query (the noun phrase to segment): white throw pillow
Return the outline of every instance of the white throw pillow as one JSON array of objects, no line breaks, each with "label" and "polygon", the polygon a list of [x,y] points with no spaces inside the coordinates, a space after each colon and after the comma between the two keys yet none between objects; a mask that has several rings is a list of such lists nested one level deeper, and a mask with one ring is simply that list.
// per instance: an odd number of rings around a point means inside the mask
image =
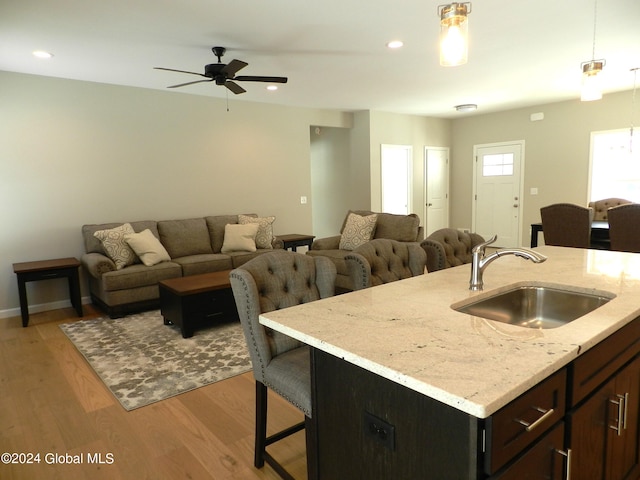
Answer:
[{"label": "white throw pillow", "polygon": [[275,220],[275,216],[261,217],[253,217],[242,214],[238,216],[239,224],[247,224],[254,223],[259,225],[255,240],[256,247],[260,249],[272,249],[273,235],[273,229],[272,225]]},{"label": "white throw pillow", "polygon": [[225,232],[223,245],[221,249],[221,253],[227,253],[235,251],[241,251],[256,252],[256,245],[255,240],[259,225],[255,223],[249,224],[229,224],[225,225]]},{"label": "white throw pillow", "polygon": [[340,239],[339,249],[346,250],[352,250],[370,241],[373,236],[377,219],[377,214],[374,214],[366,216],[361,216],[351,212],[348,217]]},{"label": "white throw pillow", "polygon": [[126,266],[134,263],[136,259],[136,255],[124,239],[125,235],[135,233],[129,222],[117,227],[112,229],[96,231],[93,235],[100,240],[105,251],[111,260],[113,260],[118,271]]},{"label": "white throw pillow", "polygon": [[145,230],[139,233],[127,234],[123,237],[127,243],[133,250],[145,266],[152,266],[171,259],[166,249],[148,228]]}]

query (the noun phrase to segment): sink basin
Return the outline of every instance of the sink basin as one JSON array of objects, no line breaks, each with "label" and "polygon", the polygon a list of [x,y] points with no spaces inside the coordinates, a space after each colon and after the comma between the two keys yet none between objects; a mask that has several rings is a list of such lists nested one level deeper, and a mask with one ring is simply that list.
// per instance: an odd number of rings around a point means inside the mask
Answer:
[{"label": "sink basin", "polygon": [[557,328],[585,315],[605,304],[616,296],[607,292],[600,292],[593,294],[567,290],[560,287],[538,286],[525,285],[517,287],[490,297],[460,305],[451,305],[454,310],[475,316],[529,328],[539,328],[544,329]]}]

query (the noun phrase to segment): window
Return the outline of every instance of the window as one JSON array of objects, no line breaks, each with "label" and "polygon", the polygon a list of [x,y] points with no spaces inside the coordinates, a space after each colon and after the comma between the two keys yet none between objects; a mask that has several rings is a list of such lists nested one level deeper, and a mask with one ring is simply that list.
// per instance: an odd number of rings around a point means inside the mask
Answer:
[{"label": "window", "polygon": [[[633,202],[640,203],[640,142],[638,133],[631,137],[629,129],[621,130],[597,132],[592,132],[591,161],[591,178],[590,201],[594,201],[607,198],[622,198]],[[631,141],[635,140],[635,144]]]},{"label": "window", "polygon": [[484,177],[495,176],[508,176],[513,175],[514,161],[514,155],[511,153],[507,153],[503,154],[488,154],[483,156],[483,166],[482,173]]}]

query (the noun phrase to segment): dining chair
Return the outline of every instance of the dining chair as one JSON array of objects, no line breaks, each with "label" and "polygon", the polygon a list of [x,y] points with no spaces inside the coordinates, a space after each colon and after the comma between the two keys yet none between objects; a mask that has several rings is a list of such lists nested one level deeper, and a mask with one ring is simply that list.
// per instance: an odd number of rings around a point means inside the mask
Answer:
[{"label": "dining chair", "polygon": [[423,274],[425,270],[426,254],[418,243],[403,242],[387,239],[374,239],[355,249],[349,254],[345,256],[345,262],[355,290],[367,288]]},{"label": "dining chair", "polygon": [[593,221],[608,221],[608,213],[609,209],[621,205],[633,203],[630,201],[625,199],[613,197],[589,202],[588,206],[594,209],[594,214]]},{"label": "dining chair", "polygon": [[[294,479],[276,459],[266,451],[268,446],[301,430],[306,428],[307,456],[307,468],[311,479],[317,470],[315,451],[308,446],[316,444],[311,429],[312,411],[310,369],[310,350],[308,346],[288,336],[265,327],[259,321],[260,314],[334,296],[336,269],[334,264],[326,257],[313,257],[285,250],[275,250],[253,259],[230,272],[230,281],[245,339],[249,350],[256,387],[255,436],[254,466],[261,469],[266,461],[283,479],[290,480]],[[301,411],[305,417],[304,421],[267,437],[268,388],[272,390]]]},{"label": "dining chair", "polygon": [[578,205],[566,203],[558,203],[543,207],[540,209],[544,239],[546,245],[586,248],[590,248],[591,224],[593,220],[593,209],[588,207],[583,207]]},{"label": "dining chair", "polygon": [[608,212],[609,233],[612,250],[640,253],[640,204],[630,203],[610,208]]}]

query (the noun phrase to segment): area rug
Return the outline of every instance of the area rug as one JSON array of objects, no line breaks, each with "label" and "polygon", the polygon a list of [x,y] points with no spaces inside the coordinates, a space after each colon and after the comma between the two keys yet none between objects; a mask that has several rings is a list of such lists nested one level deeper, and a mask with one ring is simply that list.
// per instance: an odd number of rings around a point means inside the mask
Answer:
[{"label": "area rug", "polygon": [[115,319],[106,317],[64,324],[59,326],[125,409],[129,411],[251,370],[250,359],[240,323],[236,321],[214,324],[209,327],[196,330],[193,337],[185,339],[181,335],[179,327],[163,325],[163,319],[159,311],[151,311]]}]

